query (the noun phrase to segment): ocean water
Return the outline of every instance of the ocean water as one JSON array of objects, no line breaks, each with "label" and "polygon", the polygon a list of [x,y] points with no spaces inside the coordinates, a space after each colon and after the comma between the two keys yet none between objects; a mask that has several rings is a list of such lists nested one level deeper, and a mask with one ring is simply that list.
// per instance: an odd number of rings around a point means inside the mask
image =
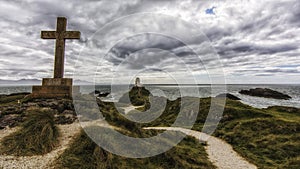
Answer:
[{"label": "ocean water", "polygon": [[[238,97],[242,99],[241,101],[246,104],[259,108],[264,108],[275,105],[281,106],[285,106],[296,107],[300,108],[300,85],[262,85],[226,85],[226,92],[233,94]],[[218,94],[225,92],[222,90],[217,90],[220,88],[216,87],[212,92],[210,85],[200,85],[196,86],[184,85],[179,86],[175,85],[145,85],[145,87],[155,95],[167,97],[168,99],[173,100],[179,97],[184,96],[204,97],[215,96]],[[121,85],[110,87],[112,86],[106,85],[99,85],[95,86],[80,86],[81,93],[92,93],[95,89],[104,92],[108,92],[112,93],[107,97],[103,100],[115,101],[119,99],[131,86]],[[237,93],[241,90],[245,89],[258,88],[256,87],[265,88],[269,88],[289,95],[293,98],[289,100],[281,100],[265,98],[255,97],[244,95]],[[31,86],[0,86],[0,94],[6,94],[22,92],[31,92]]]}]

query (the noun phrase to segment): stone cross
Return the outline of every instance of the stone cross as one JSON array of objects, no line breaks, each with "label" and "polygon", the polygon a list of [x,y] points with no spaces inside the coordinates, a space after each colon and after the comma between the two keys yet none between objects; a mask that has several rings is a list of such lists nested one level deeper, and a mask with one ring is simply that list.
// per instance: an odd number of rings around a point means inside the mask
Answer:
[{"label": "stone cross", "polygon": [[54,74],[54,78],[63,78],[64,70],[64,63],[65,43],[65,39],[80,39],[80,32],[78,31],[66,31],[67,19],[64,17],[58,17],[57,20],[57,24],[56,31],[41,31],[41,38],[44,39],[56,39],[55,55]]}]

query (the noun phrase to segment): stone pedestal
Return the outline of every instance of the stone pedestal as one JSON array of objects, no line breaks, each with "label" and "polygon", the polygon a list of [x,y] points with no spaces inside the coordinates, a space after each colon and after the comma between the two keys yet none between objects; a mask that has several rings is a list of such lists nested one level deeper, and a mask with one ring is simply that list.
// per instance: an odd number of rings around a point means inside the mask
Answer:
[{"label": "stone pedestal", "polygon": [[73,86],[73,82],[71,78],[44,78],[42,82],[42,86],[33,86],[32,88],[32,92],[31,97],[36,98],[71,98],[73,92],[78,94],[80,89],[79,86]]}]

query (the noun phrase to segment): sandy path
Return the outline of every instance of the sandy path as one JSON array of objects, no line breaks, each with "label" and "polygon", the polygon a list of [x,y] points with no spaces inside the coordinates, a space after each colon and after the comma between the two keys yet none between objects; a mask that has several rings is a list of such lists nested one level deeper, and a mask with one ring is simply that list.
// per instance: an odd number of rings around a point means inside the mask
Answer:
[{"label": "sandy path", "polygon": [[[54,150],[47,154],[39,156],[24,156],[18,157],[9,155],[9,156],[0,155],[0,168],[9,169],[40,169],[49,168],[49,165],[67,148],[72,138],[76,133],[80,131],[80,126],[78,122],[68,125],[58,125],[59,129],[60,129],[61,135],[59,138],[59,146]],[[16,130],[14,127],[13,129],[1,130],[0,131],[0,139],[10,134]]]},{"label": "sandy path", "polygon": [[148,129],[169,130],[175,131],[179,131],[196,138],[202,142],[207,142],[207,146],[205,148],[208,155],[208,157],[212,163],[220,169],[256,169],[257,167],[247,161],[234,151],[231,145],[218,138],[211,136],[208,135],[204,133],[188,129],[173,127],[148,127],[144,129]]},{"label": "sandy path", "polygon": [[128,114],[129,112],[138,108],[144,107],[142,106],[137,106],[129,105],[131,106],[121,107],[119,108],[124,109],[124,114]]}]

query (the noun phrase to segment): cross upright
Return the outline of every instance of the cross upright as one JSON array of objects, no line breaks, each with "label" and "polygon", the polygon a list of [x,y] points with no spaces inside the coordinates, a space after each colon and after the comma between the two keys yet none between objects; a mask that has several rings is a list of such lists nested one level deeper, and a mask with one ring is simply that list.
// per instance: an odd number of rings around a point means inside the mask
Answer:
[{"label": "cross upright", "polygon": [[63,78],[64,72],[64,63],[65,43],[65,39],[80,39],[80,32],[78,31],[66,31],[67,21],[68,20],[64,17],[58,17],[57,20],[57,24],[56,31],[41,31],[41,38],[44,39],[56,39],[55,54],[54,73],[54,78]]}]

